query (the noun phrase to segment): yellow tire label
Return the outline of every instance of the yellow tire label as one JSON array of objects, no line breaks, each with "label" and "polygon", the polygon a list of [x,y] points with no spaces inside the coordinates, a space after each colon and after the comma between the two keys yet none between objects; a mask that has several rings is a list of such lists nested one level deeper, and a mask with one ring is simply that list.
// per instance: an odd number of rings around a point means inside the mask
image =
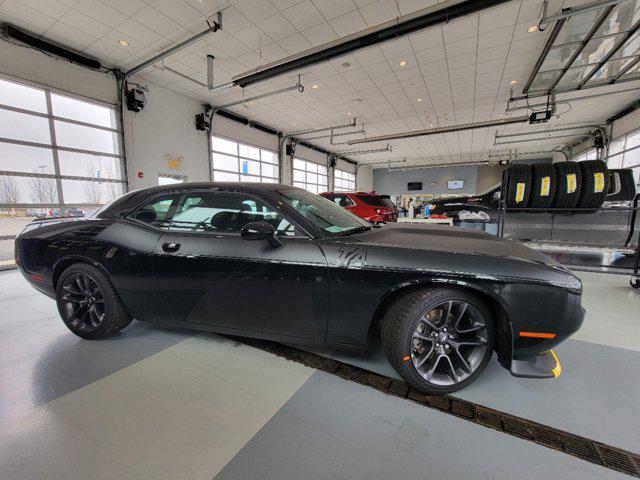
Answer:
[{"label": "yellow tire label", "polygon": [[526,183],[517,183],[516,189],[516,193],[515,202],[517,203],[521,203],[524,199]]},{"label": "yellow tire label", "polygon": [[542,177],[540,193],[540,196],[549,196],[550,192],[550,177],[548,176],[544,176],[546,177]]},{"label": "yellow tire label", "polygon": [[603,192],[604,188],[605,180],[604,173],[600,172],[596,173],[594,173],[594,193],[599,193]]},{"label": "yellow tire label", "polygon": [[567,174],[567,193],[573,193],[576,191],[577,187],[576,174],[572,173],[573,174]]}]

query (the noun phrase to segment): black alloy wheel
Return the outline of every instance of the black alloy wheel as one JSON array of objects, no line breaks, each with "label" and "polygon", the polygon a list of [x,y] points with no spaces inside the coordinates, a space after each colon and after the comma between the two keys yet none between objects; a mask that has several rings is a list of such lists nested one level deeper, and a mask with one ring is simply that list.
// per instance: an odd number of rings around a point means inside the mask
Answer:
[{"label": "black alloy wheel", "polygon": [[461,300],[448,300],[432,308],[421,317],[412,335],[412,346],[411,361],[417,373],[426,381],[434,385],[451,386],[466,380],[479,368],[485,355],[487,347],[487,327],[485,322],[473,305]]},{"label": "black alloy wheel", "polygon": [[72,265],[63,272],[56,285],[56,298],[59,312],[66,326],[75,334],[86,339],[96,339],[113,335],[131,323],[132,318],[122,304],[113,285],[105,274],[95,266],[82,263]]},{"label": "black alloy wheel", "polygon": [[472,383],[483,371],[493,354],[495,341],[495,327],[493,314],[484,302],[474,293],[465,289],[451,287],[424,287],[397,299],[387,310],[383,319],[381,331],[383,347],[390,363],[396,370],[413,388],[429,394],[445,394],[457,391]]},{"label": "black alloy wheel", "polygon": [[74,273],[66,277],[61,287],[63,292],[61,298],[62,308],[65,323],[69,324],[74,328],[87,333],[96,331],[102,323],[106,314],[105,302],[104,295],[99,286],[96,280],[92,278],[89,274],[83,272],[81,273]]}]

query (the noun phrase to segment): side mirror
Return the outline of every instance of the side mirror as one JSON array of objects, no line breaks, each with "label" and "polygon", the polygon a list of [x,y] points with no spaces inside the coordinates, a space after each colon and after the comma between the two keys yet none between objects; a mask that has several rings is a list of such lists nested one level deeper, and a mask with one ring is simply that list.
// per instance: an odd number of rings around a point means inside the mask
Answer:
[{"label": "side mirror", "polygon": [[241,237],[245,240],[251,241],[260,240],[267,240],[270,245],[274,248],[281,248],[283,244],[277,235],[275,228],[269,223],[265,221],[256,221],[254,222],[250,222],[244,225],[241,230]]}]

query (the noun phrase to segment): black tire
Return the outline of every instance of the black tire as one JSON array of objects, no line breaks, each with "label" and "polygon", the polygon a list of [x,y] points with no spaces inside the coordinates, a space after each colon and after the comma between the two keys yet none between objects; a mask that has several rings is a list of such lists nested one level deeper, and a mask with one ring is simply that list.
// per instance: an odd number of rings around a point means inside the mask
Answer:
[{"label": "black tire", "polygon": [[[553,208],[566,208],[570,209],[577,207],[580,198],[582,187],[582,176],[580,167],[578,162],[561,162],[553,164],[556,171],[557,182],[555,195],[553,203]],[[554,213],[571,213],[571,209],[565,211],[557,211]]]},{"label": "black tire", "polygon": [[[532,177],[532,188],[528,208],[549,208],[552,206],[556,190],[556,171],[552,163],[542,163],[531,165]],[[532,211],[529,213],[543,213],[540,211]]]},{"label": "black tire", "polygon": [[528,205],[532,187],[532,175],[530,166],[522,164],[514,164],[509,167],[506,172],[505,179],[507,183],[506,188],[506,204],[507,208],[526,208]]},{"label": "black tire", "polygon": [[[488,363],[493,353],[495,341],[495,328],[493,316],[485,304],[475,295],[462,289],[433,287],[417,290],[400,298],[389,307],[382,321],[381,336],[383,348],[390,363],[401,376],[415,389],[428,394],[447,394],[460,390],[474,381],[482,372]],[[415,338],[416,330],[423,322],[424,316],[440,305],[449,302],[459,302],[468,304],[470,311],[484,320],[486,338],[483,353],[476,355],[476,363],[473,371],[466,378],[449,385],[438,384],[427,380],[418,370],[414,356],[416,352]],[[442,363],[439,357],[435,362],[437,368],[441,367],[438,362]],[[459,333],[458,343],[462,338]],[[434,355],[442,356],[435,351]],[[454,350],[447,354],[453,355]]]},{"label": "black tire", "polygon": [[132,318],[122,304],[111,282],[103,272],[94,266],[82,263],[78,263],[67,268],[60,277],[56,286],[56,299],[59,313],[67,327],[75,334],[86,339],[97,339],[111,336],[123,329],[131,323]]},{"label": "black tire", "polygon": [[578,204],[578,208],[600,208],[604,202],[609,190],[610,180],[609,170],[605,162],[600,160],[592,160],[579,162],[582,178],[582,187]]}]

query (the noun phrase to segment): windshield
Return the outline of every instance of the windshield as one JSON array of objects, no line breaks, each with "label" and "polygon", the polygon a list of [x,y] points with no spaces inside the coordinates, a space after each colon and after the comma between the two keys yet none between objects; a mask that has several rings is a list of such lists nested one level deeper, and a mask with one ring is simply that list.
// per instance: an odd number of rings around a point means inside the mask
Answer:
[{"label": "windshield", "polygon": [[395,204],[390,200],[389,196],[365,195],[356,195],[358,199],[371,206],[380,207],[391,208],[395,208]]},{"label": "windshield", "polygon": [[327,199],[301,189],[287,189],[274,192],[280,196],[279,200],[293,208],[309,221],[329,234],[339,235],[367,228],[371,228],[371,224],[337,205],[333,202]]}]

